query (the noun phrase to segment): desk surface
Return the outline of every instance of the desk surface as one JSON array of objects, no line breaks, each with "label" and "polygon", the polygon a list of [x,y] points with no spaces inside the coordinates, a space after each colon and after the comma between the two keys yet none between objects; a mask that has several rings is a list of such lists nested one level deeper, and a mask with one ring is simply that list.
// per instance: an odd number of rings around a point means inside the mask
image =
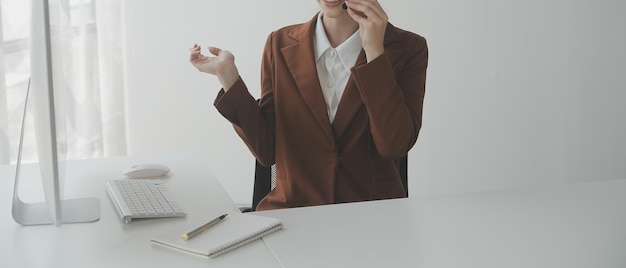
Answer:
[{"label": "desk surface", "polygon": [[586,268],[590,267],[619,268],[626,267],[626,180],[618,180],[549,186],[544,188],[435,197],[402,199],[258,212],[257,214],[281,218],[285,224],[284,230],[264,239],[284,267],[429,267],[446,268],[471,267],[490,268],[533,267]]},{"label": "desk surface", "polygon": [[[607,181],[558,185],[543,188],[434,197],[412,198],[256,212],[256,214],[280,218],[285,224],[284,230],[217,258],[209,260],[150,245],[149,241],[154,235],[183,225],[188,221],[222,213],[238,213],[238,209],[199,157],[188,155],[168,155],[163,156],[112,158],[108,159],[69,161],[67,169],[66,198],[97,197],[100,201],[101,220],[94,223],[64,225],[60,228],[52,226],[20,226],[10,218],[14,166],[0,166],[0,216],[0,267],[283,267],[482,267],[560,267],[574,268],[581,267],[626,268],[626,180]],[[166,180],[172,193],[189,213],[186,218],[137,221],[127,225],[122,223],[106,195],[104,179],[119,178],[121,169],[139,163],[160,163],[170,166],[172,173]],[[25,187],[35,187],[27,179],[34,168],[25,166]],[[37,199],[37,193],[26,192],[24,199]]]},{"label": "desk surface", "polygon": [[[154,235],[174,229],[191,220],[208,218],[226,213],[239,213],[238,209],[219,183],[213,176],[201,159],[191,155],[181,154],[177,155],[141,157],[127,157],[91,160],[68,161],[66,171],[65,198],[96,197],[100,200],[100,221],[92,223],[66,224],[61,227],[49,226],[22,226],[15,223],[11,217],[12,196],[15,166],[0,166],[0,255],[0,267],[169,267],[280,267],[268,249],[261,240],[237,250],[237,254],[229,253],[211,260],[193,256],[151,245],[150,240]],[[141,220],[126,224],[121,221],[105,191],[104,180],[111,178],[121,178],[121,170],[129,166],[142,163],[160,163],[169,166],[173,172],[165,179],[171,192],[188,213],[187,218],[147,220]],[[20,187],[32,189],[36,188],[31,175],[38,171],[34,165],[24,165]],[[31,201],[40,201],[44,199],[41,192],[28,191],[23,194],[24,199]]]}]

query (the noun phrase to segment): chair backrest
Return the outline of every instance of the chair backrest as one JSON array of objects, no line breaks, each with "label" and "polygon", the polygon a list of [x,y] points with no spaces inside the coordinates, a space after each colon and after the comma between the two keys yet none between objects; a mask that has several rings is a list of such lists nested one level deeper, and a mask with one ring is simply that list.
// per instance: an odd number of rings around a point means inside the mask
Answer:
[{"label": "chair backrest", "polygon": [[[258,204],[276,185],[276,174],[275,165],[269,166],[269,167],[261,165],[258,161],[255,160],[255,173],[252,206],[252,210],[256,210]],[[408,196],[408,164],[407,155],[397,160],[397,164],[402,182],[405,190],[405,195]]]},{"label": "chair backrest", "polygon": [[275,165],[267,166],[262,166],[259,162],[255,160],[255,172],[253,193],[252,210],[256,210],[258,204],[276,185],[276,176]]}]

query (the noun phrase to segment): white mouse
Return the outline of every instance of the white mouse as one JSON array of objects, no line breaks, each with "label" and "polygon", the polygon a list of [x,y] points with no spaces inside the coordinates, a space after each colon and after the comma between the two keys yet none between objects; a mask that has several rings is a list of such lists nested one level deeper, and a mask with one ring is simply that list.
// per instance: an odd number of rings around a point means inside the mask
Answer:
[{"label": "white mouse", "polygon": [[159,164],[138,164],[140,165],[135,165],[127,168],[122,171],[122,174],[130,178],[140,178],[161,177],[167,175],[170,171],[169,167]]}]

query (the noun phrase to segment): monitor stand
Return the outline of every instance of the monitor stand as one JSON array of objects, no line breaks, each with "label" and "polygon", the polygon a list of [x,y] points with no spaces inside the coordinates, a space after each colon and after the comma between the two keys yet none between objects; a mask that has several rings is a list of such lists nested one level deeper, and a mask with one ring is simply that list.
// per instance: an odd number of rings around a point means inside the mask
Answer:
[{"label": "monitor stand", "polygon": [[16,166],[16,171],[12,207],[12,216],[17,223],[27,226],[34,225],[49,225],[53,224],[59,226],[66,223],[82,223],[98,221],[100,217],[99,208],[99,200],[96,198],[82,198],[76,199],[60,200],[60,218],[55,222],[52,217],[52,213],[49,208],[49,204],[45,202],[37,203],[29,203],[23,202],[18,195],[21,161],[21,150],[23,139],[21,136],[19,148],[18,159]]},{"label": "monitor stand", "polygon": [[[79,223],[94,222],[99,220],[99,200],[96,198],[82,198],[80,199],[61,200],[61,216],[60,223],[64,224],[73,223]],[[16,192],[14,194],[12,212],[14,220],[18,223],[25,226],[34,225],[47,225],[56,224],[52,219],[47,203],[26,203],[19,199]]]}]

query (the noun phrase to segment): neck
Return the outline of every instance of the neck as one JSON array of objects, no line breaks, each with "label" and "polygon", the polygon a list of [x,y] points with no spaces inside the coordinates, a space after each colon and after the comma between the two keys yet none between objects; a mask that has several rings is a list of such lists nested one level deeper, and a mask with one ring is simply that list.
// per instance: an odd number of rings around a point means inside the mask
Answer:
[{"label": "neck", "polygon": [[351,19],[347,13],[345,13],[345,16],[334,17],[323,16],[322,19],[325,31],[326,34],[332,47],[336,47],[348,39],[354,32],[358,30],[358,23]]}]

